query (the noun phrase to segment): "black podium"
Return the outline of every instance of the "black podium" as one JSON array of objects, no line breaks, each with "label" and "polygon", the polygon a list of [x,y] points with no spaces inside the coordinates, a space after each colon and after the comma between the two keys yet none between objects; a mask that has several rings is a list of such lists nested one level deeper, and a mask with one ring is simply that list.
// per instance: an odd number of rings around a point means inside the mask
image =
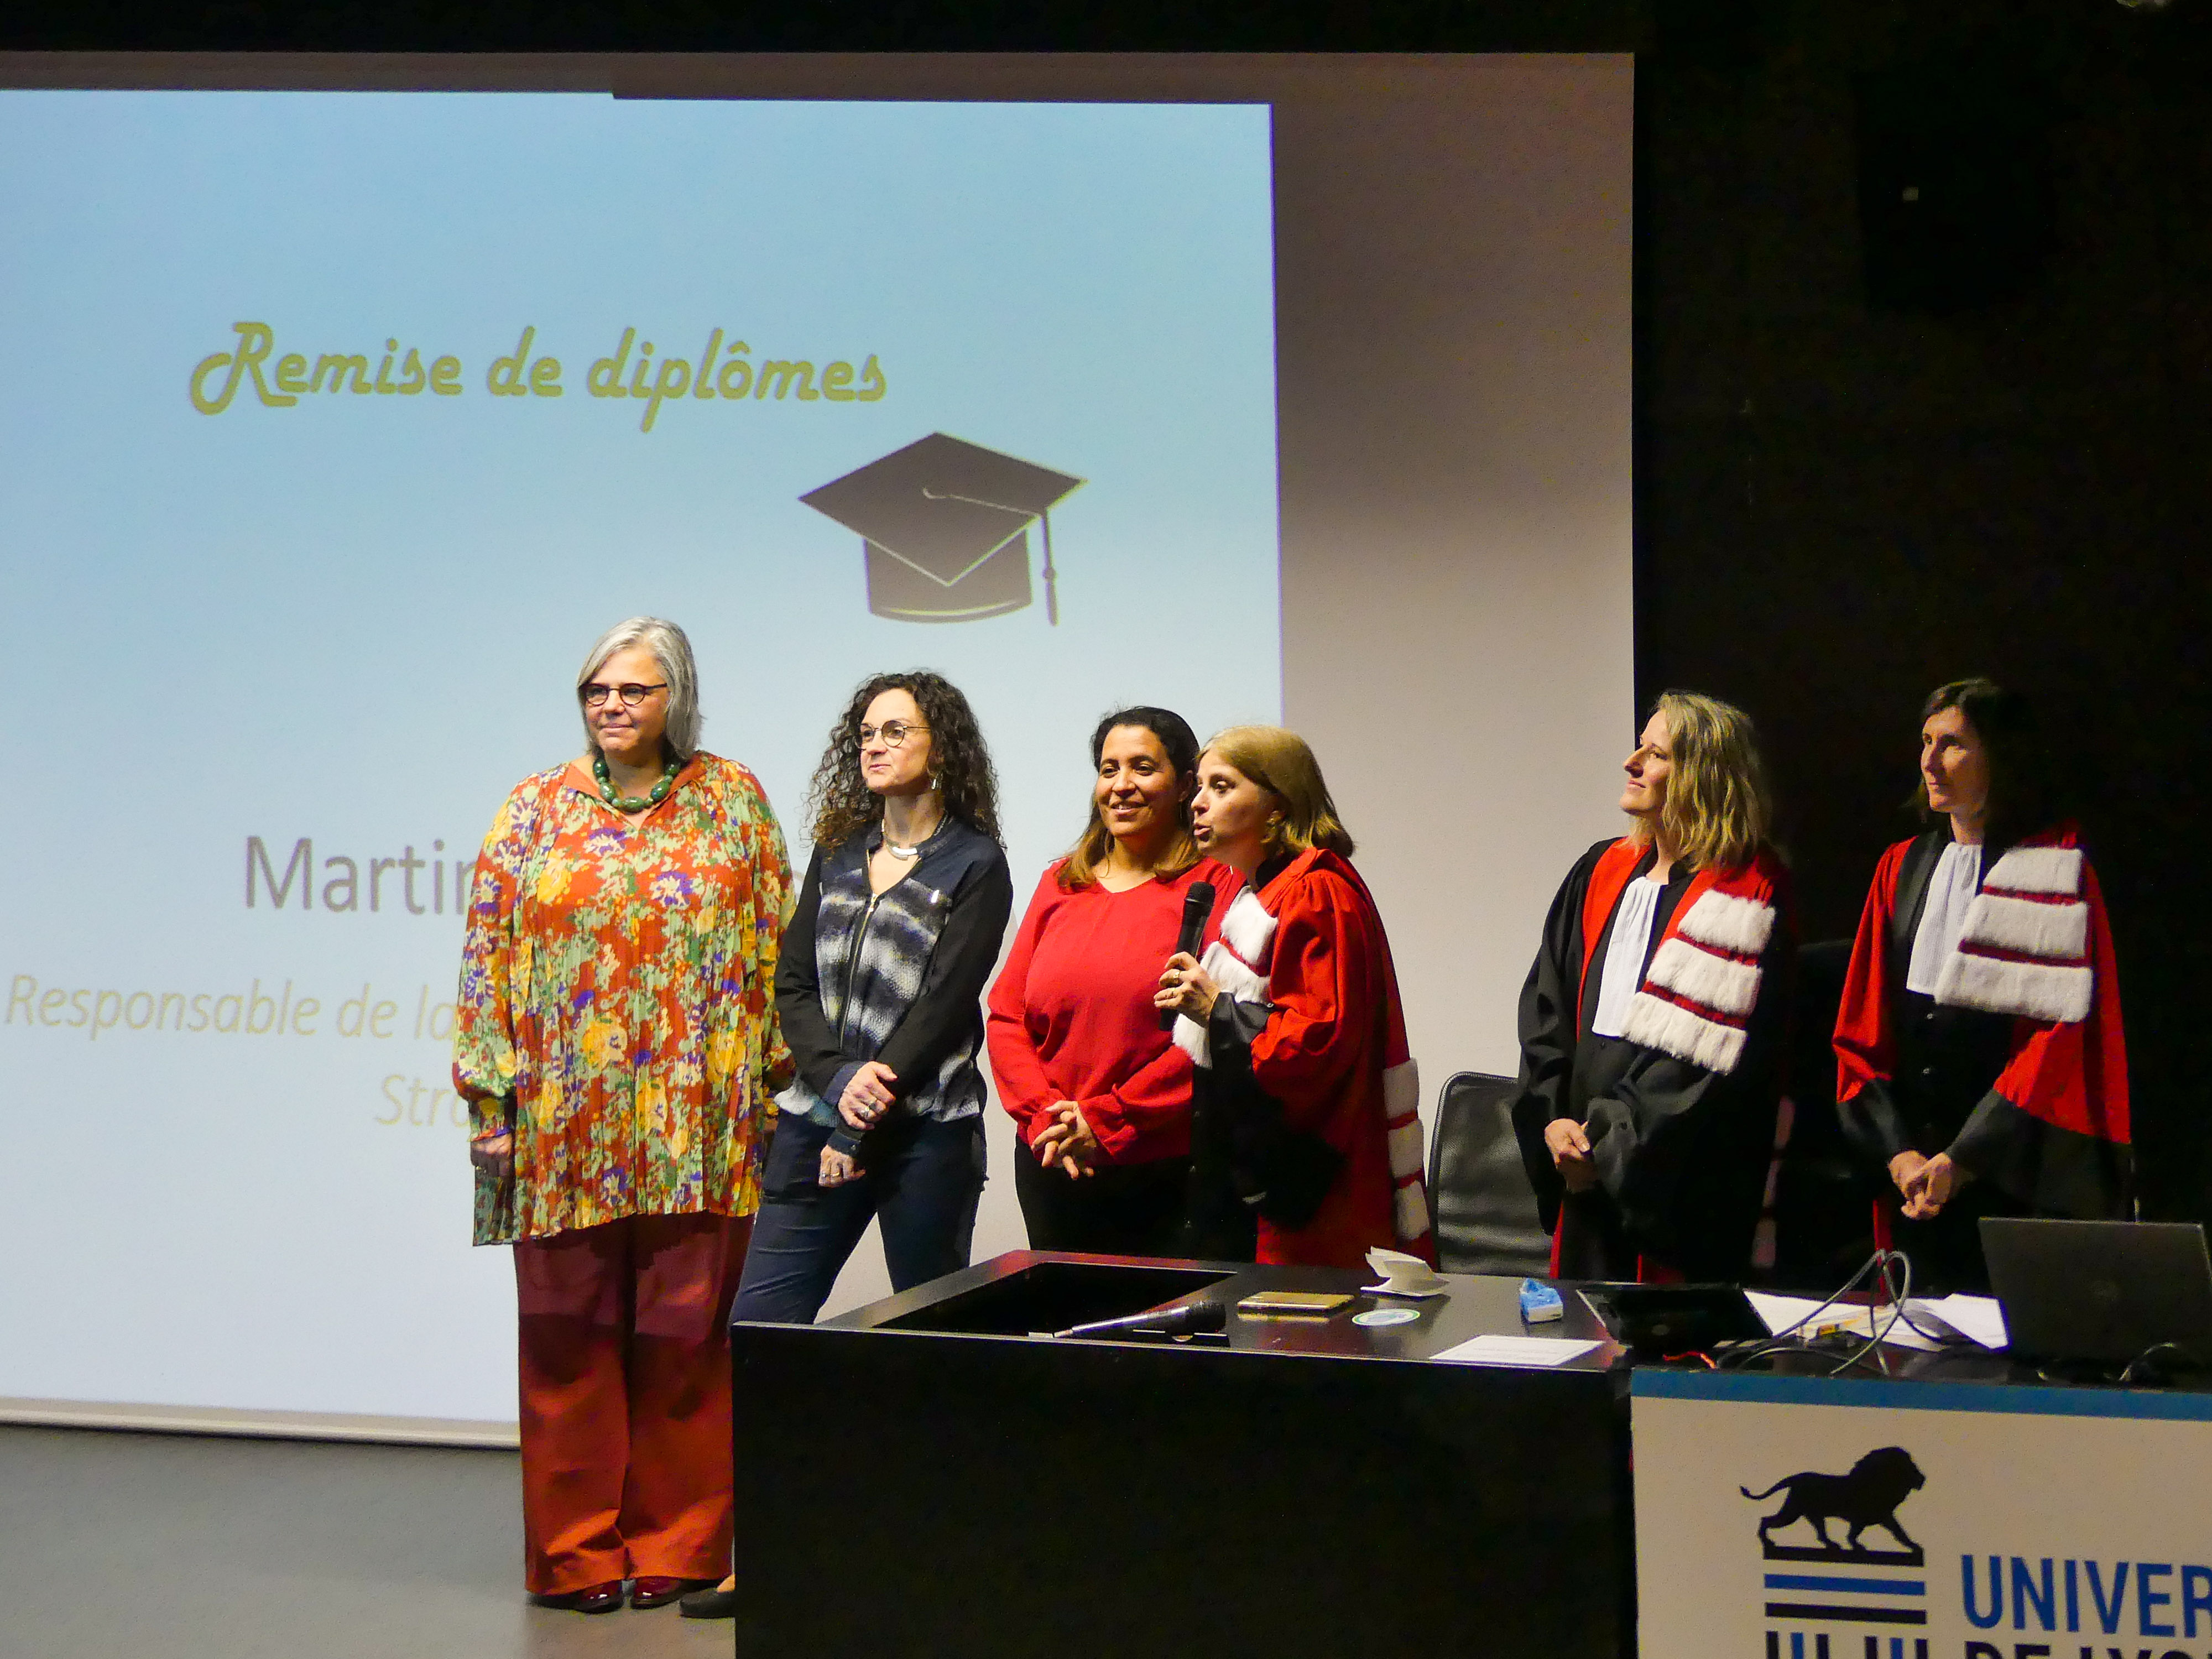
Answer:
[{"label": "black podium", "polygon": [[1629,1659],[1633,1637],[1626,1364],[1612,1344],[1550,1370],[1467,1365],[1429,1357],[1481,1334],[1605,1337],[1604,1328],[1571,1294],[1566,1321],[1529,1329],[1520,1322],[1514,1279],[1453,1277],[1413,1323],[1361,1328],[1351,1316],[1382,1303],[1365,1297],[1325,1322],[1229,1318],[1226,1345],[1059,1338],[1042,1334],[1183,1298],[1237,1300],[1260,1289],[1353,1290],[1365,1274],[1014,1252],[815,1327],[733,1324],[738,1652],[836,1659],[1158,1659],[1162,1656]]}]

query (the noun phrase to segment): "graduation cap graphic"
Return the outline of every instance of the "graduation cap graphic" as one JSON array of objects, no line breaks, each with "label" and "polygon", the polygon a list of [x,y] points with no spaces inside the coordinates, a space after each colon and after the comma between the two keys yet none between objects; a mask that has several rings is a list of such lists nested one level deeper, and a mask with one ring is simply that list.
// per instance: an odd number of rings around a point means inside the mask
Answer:
[{"label": "graduation cap graphic", "polygon": [[1028,531],[1032,523],[1039,527],[1043,551],[1042,571],[1048,620],[1057,623],[1056,590],[1048,511],[1086,481],[940,433],[934,433],[804,495],[799,499],[863,538],[869,608],[874,614],[900,621],[945,623],[979,619],[1016,611],[1031,603]]}]

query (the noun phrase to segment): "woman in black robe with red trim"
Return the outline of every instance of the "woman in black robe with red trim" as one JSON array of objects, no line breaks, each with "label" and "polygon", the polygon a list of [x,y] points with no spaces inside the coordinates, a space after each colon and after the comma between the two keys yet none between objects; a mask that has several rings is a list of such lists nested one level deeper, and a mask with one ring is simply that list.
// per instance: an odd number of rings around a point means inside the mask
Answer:
[{"label": "woman in black robe with red trim", "polygon": [[1631,835],[1593,846],[1577,863],[1554,901],[1521,1002],[1522,1088],[1511,1112],[1544,1225],[1553,1235],[1553,1274],[1590,1279],[1741,1280],[1749,1265],[1774,1134],[1786,1011],[1796,942],[1786,872],[1765,839],[1768,809],[1752,723],[1740,709],[1692,693],[1662,696],[1628,761],[1621,805],[1636,821]]},{"label": "woman in black robe with red trim", "polygon": [[1856,1155],[1887,1192],[1875,1211],[1877,1241],[1905,1249],[1918,1288],[1987,1290],[1978,1223],[1986,1214],[2121,1218],[2131,1212],[2128,1085],[2116,966],[2101,890],[2073,822],[2054,819],[2039,800],[2033,729],[2025,700],[1986,679],[1966,679],[1940,687],[1923,706],[1919,805],[1930,826],[1918,837],[1891,846],[1879,863],[1857,933],[1835,1032],[1839,1121]]}]

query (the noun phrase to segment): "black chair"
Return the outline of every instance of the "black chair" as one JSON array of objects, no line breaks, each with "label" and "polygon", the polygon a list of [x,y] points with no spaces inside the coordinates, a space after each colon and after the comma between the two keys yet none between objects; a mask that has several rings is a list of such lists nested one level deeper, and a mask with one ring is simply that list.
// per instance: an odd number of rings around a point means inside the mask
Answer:
[{"label": "black chair", "polygon": [[1431,1141],[1428,1180],[1439,1267],[1449,1273],[1542,1274],[1548,1270],[1552,1240],[1543,1231],[1509,1115],[1519,1084],[1512,1079],[1464,1071],[1449,1077],[1441,1091]]}]

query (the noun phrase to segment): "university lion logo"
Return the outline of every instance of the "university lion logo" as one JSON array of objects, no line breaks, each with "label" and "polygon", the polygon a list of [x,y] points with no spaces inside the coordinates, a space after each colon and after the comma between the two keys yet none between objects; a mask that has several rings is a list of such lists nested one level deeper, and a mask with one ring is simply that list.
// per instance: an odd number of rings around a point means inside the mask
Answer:
[{"label": "university lion logo", "polygon": [[[1872,1527],[1886,1530],[1917,1558],[1921,1548],[1896,1520],[1896,1510],[1925,1483],[1925,1477],[1905,1449],[1893,1446],[1869,1451],[1844,1475],[1806,1471],[1788,1476],[1760,1493],[1740,1487],[1744,1498],[1761,1502],[1781,1492],[1787,1494],[1781,1508],[1759,1521],[1759,1540],[1770,1555],[1807,1559],[1818,1554],[1841,1557],[1874,1553],[1860,1542],[1861,1534]],[[1809,1522],[1820,1541],[1820,1552],[1774,1545],[1771,1534],[1802,1521]],[[1827,1531],[1831,1520],[1846,1528],[1845,1540],[1839,1545]]]}]

